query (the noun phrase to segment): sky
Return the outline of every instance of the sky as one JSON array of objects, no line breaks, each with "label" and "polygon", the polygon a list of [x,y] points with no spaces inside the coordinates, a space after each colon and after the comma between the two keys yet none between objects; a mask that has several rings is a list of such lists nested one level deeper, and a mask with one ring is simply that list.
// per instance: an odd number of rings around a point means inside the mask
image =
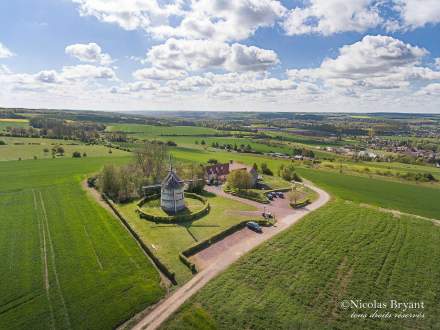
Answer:
[{"label": "sky", "polygon": [[440,0],[120,0],[15,0],[0,2],[0,106],[13,107],[103,110],[114,111],[135,110],[266,111],[399,112],[440,113]]}]

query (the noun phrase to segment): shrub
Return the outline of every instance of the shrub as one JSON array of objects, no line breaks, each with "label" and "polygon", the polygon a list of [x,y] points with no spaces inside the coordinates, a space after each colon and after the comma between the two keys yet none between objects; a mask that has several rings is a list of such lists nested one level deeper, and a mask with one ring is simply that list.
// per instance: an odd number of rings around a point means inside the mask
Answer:
[{"label": "shrub", "polygon": [[212,158],[208,160],[207,163],[210,164],[218,164],[218,160],[216,159],[212,159]]},{"label": "shrub", "polygon": [[230,188],[241,189],[248,189],[252,188],[252,178],[250,174],[247,171],[243,170],[235,170],[230,173],[227,178],[227,184]]},{"label": "shrub", "polygon": [[0,145],[6,145],[7,143],[5,141],[1,140],[0,141]]},{"label": "shrub", "polygon": [[267,165],[266,163],[262,163],[261,165],[261,169],[262,173],[266,175],[273,176],[273,173]]},{"label": "shrub", "polygon": [[81,158],[81,153],[77,151],[75,151],[74,153],[73,151],[72,157],[75,158]]},{"label": "shrub", "polygon": [[177,143],[173,141],[167,141],[166,145],[167,143],[167,146],[177,146]]},{"label": "shrub", "polygon": [[85,157],[87,157],[87,153],[85,151],[82,156]]}]

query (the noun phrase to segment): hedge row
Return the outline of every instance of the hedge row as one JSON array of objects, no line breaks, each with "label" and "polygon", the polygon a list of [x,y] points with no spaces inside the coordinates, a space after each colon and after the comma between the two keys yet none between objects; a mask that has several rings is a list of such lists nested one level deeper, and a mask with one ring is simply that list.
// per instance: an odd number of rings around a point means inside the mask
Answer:
[{"label": "hedge row", "polygon": [[304,207],[310,204],[311,203],[310,199],[305,199],[305,200],[295,203],[290,203],[290,205],[291,207],[296,209]]},{"label": "hedge row", "polygon": [[[214,244],[222,240],[228,236],[240,230],[246,226],[246,223],[251,220],[246,220],[231,226],[219,233],[214,235],[209,238],[195,244],[180,253],[179,256],[180,260],[194,273],[198,272],[197,266],[189,260],[190,257],[196,254]],[[269,226],[273,224],[270,220],[252,220],[263,226]]]},{"label": "hedge row", "polygon": [[144,242],[138,235],[119,211],[113,201],[109,197],[104,194],[101,194],[104,200],[118,217],[122,223],[136,240],[140,246],[144,251],[151,259],[159,270],[175,285],[177,284],[175,277],[175,273],[170,271],[160,260],[154,253],[151,248],[147,246]]},{"label": "hedge row", "polygon": [[148,213],[141,209],[142,205],[149,201],[160,198],[160,194],[148,196],[141,200],[137,205],[137,210],[140,216],[141,217],[151,221],[162,223],[179,222],[184,222],[189,221],[196,220],[200,218],[209,213],[210,209],[210,205],[207,199],[203,197],[193,193],[189,193],[185,192],[185,198],[191,198],[196,199],[200,201],[204,204],[202,208],[194,213],[181,215],[169,216],[156,216]]},{"label": "hedge row", "polygon": [[242,190],[237,190],[225,189],[225,193],[226,192],[232,195],[254,201],[260,203],[265,204],[269,204],[270,202],[267,196],[268,193],[279,192],[286,192],[291,190],[290,186],[289,188],[271,189],[273,190],[260,191],[264,194],[265,198],[264,199],[259,197],[253,196],[249,194]]}]

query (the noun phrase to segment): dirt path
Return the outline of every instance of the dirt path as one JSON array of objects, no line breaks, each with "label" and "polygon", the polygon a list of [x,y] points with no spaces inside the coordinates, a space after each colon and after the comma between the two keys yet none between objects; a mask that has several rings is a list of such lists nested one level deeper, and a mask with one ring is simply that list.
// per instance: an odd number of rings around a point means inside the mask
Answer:
[{"label": "dirt path", "polygon": [[[216,255],[215,261],[205,268],[184,285],[153,308],[150,313],[140,320],[133,328],[134,330],[147,329],[156,329],[186,301],[212,279],[245,254],[263,242],[286,229],[297,222],[306,215],[324,205],[330,200],[330,196],[324,191],[309,184],[305,185],[316,191],[319,196],[317,200],[303,209],[294,210],[290,209],[290,214],[278,219],[276,226],[265,228],[262,234],[256,234],[243,241],[238,241],[229,248],[220,254]],[[254,202],[225,194],[224,197],[236,199],[250,205],[254,205]]]}]

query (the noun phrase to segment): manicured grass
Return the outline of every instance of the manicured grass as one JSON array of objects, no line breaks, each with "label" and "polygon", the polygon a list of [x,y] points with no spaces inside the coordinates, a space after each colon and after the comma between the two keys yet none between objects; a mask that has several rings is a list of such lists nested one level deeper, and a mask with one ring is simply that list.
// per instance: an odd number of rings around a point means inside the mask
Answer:
[{"label": "manicured grass", "polygon": [[0,329],[107,329],[116,327],[135,313],[158,301],[164,294],[158,273],[119,221],[89,197],[79,184],[85,173],[96,170],[111,159],[92,158],[84,159],[21,161],[1,162],[0,167],[0,270]]},{"label": "manicured grass", "polygon": [[[109,148],[99,145],[86,145],[76,141],[57,140],[53,139],[35,138],[24,138],[0,137],[0,140],[6,141],[7,145],[0,145],[0,161],[18,160],[19,158],[23,159],[33,159],[35,155],[39,159],[51,159],[52,155],[51,150],[54,146],[61,145],[65,151],[63,158],[71,158],[74,151],[79,151],[82,156],[85,152],[88,157],[105,157],[103,156],[114,157],[131,155],[128,152],[112,148],[109,154]],[[44,149],[49,149],[49,152],[44,152]]]},{"label": "manicured grass", "polygon": [[[306,217],[299,223],[242,258],[225,272],[211,282],[187,303],[164,325],[163,329],[379,329],[436,329],[440,324],[438,295],[440,291],[440,228],[428,221],[407,217],[395,218],[390,214],[362,207],[355,204],[337,200]],[[354,311],[372,313],[373,309],[353,310],[340,308],[340,303],[347,299],[362,299],[365,303],[374,301],[390,303],[390,298],[402,302],[424,302],[425,310],[378,310],[382,312],[423,313],[424,319],[371,319],[361,320],[349,317]]]},{"label": "manicured grass", "polygon": [[[142,207],[143,210],[149,214],[156,216],[163,217],[169,216],[169,214],[167,213],[161,208],[160,203],[160,198],[157,199],[153,200],[152,200],[145,203]],[[180,214],[190,214],[198,211],[202,209],[204,205],[203,202],[193,198],[188,198],[188,196],[185,200],[186,209],[181,211]]]},{"label": "manicured grass", "polygon": [[210,194],[205,194],[210,204],[211,208],[209,214],[195,221],[176,224],[157,224],[141,218],[135,211],[137,203],[133,203],[118,205],[125,217],[144,241],[151,246],[162,262],[164,262],[171,271],[176,273],[176,278],[178,283],[182,283],[191,277],[191,272],[179,259],[179,253],[199,241],[201,241],[219,232],[232,225],[245,220],[255,218],[250,215],[241,213],[241,211],[252,211],[256,208],[228,199]]}]

